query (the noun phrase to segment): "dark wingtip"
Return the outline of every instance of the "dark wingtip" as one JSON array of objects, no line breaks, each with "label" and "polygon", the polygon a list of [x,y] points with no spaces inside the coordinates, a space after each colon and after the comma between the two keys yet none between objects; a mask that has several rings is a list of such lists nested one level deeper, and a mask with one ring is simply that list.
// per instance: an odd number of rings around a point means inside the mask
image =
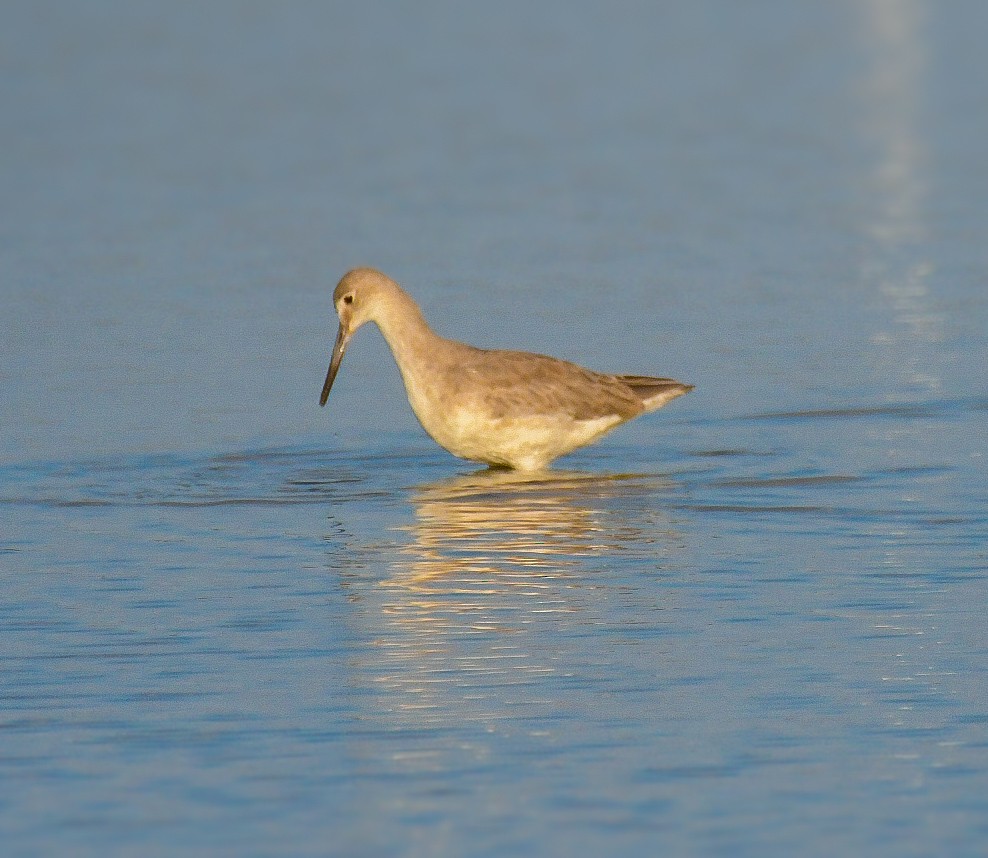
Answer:
[{"label": "dark wingtip", "polygon": [[628,386],[640,401],[647,411],[654,411],[670,401],[688,393],[694,389],[694,385],[677,381],[671,378],[642,376],[617,376],[623,383]]}]

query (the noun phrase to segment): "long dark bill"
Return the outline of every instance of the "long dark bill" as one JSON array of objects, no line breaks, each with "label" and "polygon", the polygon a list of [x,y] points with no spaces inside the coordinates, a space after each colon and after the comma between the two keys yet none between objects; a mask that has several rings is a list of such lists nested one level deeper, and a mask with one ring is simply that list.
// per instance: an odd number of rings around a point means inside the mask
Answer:
[{"label": "long dark bill", "polygon": [[342,323],[339,328],[330,363],[320,397],[320,406],[325,406],[328,397],[342,361],[346,347],[350,337],[349,333]]}]

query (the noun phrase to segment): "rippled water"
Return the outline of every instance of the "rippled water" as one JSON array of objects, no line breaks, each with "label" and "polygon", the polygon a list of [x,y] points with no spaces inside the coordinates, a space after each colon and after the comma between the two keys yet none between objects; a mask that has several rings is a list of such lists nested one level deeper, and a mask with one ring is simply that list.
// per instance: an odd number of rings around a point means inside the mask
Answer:
[{"label": "rippled water", "polygon": [[[496,5],[467,11],[441,1],[383,6],[105,3],[25,5],[0,12],[5,73],[0,224],[0,835],[3,854],[678,855],[981,855],[988,840],[988,384],[988,210],[983,5],[877,0],[815,4]],[[435,448],[413,421],[389,355],[371,330],[355,337],[325,412],[316,403],[333,339],[330,288],[347,266],[372,263],[407,284],[439,331],[483,345],[538,349],[605,370],[675,375],[697,390],[534,477],[479,469]]]},{"label": "rippled water", "polygon": [[[295,447],[207,457],[145,457],[2,469],[5,577],[3,679],[7,832],[15,842],[151,848],[220,847],[233,850],[446,853],[534,850],[558,854],[668,842],[685,851],[778,850],[974,851],[988,820],[984,610],[988,524],[985,470],[958,464],[980,455],[987,400],[929,401],[913,407],[748,415],[732,421],[671,420],[683,441],[644,453],[665,459],[656,473],[619,472],[644,451],[614,445],[573,458],[574,469],[536,476],[455,467],[439,452],[418,452],[415,437],[391,451],[351,455]],[[890,463],[882,440],[906,431],[931,439],[929,448]],[[846,459],[848,434],[859,439],[843,468],[791,467],[801,457]],[[938,456],[938,433],[950,434],[953,457]],[[703,443],[730,436],[738,445],[729,449]]]}]

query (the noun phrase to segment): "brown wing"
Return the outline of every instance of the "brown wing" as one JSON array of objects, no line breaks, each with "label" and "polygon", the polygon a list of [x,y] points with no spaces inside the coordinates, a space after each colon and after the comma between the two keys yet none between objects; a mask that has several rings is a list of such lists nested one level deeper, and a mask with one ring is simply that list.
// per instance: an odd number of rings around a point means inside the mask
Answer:
[{"label": "brown wing", "polygon": [[458,389],[464,395],[470,395],[494,418],[505,418],[565,414],[577,420],[587,420],[614,415],[629,419],[646,410],[638,394],[625,382],[614,376],[598,374],[572,363],[547,356],[513,351],[471,349],[461,354],[459,364],[451,369]]}]

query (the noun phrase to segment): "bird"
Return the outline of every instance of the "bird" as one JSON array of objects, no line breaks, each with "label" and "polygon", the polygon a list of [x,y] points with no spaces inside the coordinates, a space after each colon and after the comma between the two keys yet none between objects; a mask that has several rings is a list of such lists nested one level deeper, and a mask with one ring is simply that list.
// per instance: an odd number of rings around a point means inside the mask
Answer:
[{"label": "bird", "polygon": [[401,375],[412,410],[423,428],[440,446],[455,456],[494,467],[534,472],[545,470],[554,459],[594,442],[619,425],[657,409],[693,389],[693,385],[662,377],[598,373],[570,362],[541,354],[497,349],[483,349],[442,337],[431,329],[414,299],[387,275],[366,266],[346,272],[334,290],[333,303],[340,322],[319,402],[325,406],[351,337],[364,324],[374,321],[388,344]]}]

